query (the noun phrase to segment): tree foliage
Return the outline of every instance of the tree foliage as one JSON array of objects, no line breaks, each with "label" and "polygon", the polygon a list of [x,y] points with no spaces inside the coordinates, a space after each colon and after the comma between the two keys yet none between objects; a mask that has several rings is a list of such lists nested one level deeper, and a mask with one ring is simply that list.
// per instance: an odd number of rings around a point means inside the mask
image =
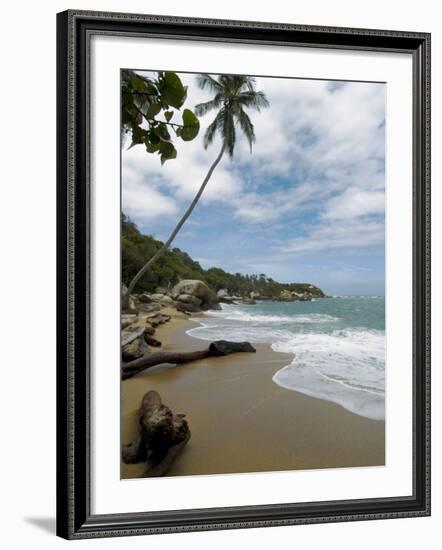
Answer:
[{"label": "tree foliage", "polygon": [[[300,293],[309,292],[314,296],[324,297],[322,290],[307,283],[279,283],[262,273],[258,274],[246,275],[239,273],[232,274],[215,267],[205,270],[186,253],[177,248],[168,250],[161,256],[153,267],[141,277],[137,284],[136,291],[154,291],[158,285],[169,289],[181,279],[198,279],[204,281],[215,291],[226,289],[232,295],[247,296],[253,291],[269,297],[278,297],[283,289]],[[126,285],[143,264],[146,256],[153,256],[163,243],[150,236],[142,235],[135,224],[128,217],[123,214],[122,219],[122,280]]]},{"label": "tree foliage", "polygon": [[256,80],[252,77],[243,75],[219,75],[216,79],[208,74],[202,74],[197,77],[197,82],[201,90],[208,89],[214,93],[212,99],[195,106],[195,111],[198,116],[202,116],[215,109],[217,114],[206,130],[204,138],[205,149],[209,146],[217,133],[221,136],[224,145],[230,157],[233,156],[236,140],[236,126],[240,128],[247,140],[252,152],[252,145],[255,141],[254,127],[245,109],[252,109],[258,111],[270,105],[263,91],[255,91]]},{"label": "tree foliage", "polygon": [[172,137],[190,142],[198,135],[200,126],[199,120],[192,111],[186,108],[180,113],[187,97],[187,88],[182,83],[178,75],[173,72],[158,72],[156,78],[147,77],[130,70],[123,70],[122,75],[121,87],[122,97],[122,104],[121,122],[123,135],[130,134],[131,140],[131,147],[138,144],[144,144],[147,152],[151,154],[159,154],[162,165],[167,160],[177,158],[177,151]]}]

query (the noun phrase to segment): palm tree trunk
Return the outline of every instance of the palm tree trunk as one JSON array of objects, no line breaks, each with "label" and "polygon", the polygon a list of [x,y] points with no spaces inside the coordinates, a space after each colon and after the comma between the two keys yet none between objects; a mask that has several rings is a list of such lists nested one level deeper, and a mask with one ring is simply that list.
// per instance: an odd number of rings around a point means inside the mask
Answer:
[{"label": "palm tree trunk", "polygon": [[139,280],[153,265],[169,247],[175,238],[177,234],[188,218],[194,209],[211,177],[214,170],[219,163],[225,151],[225,144],[223,144],[219,153],[210,168],[206,176],[193,200],[176,226],[169,237],[158,250],[137,273],[129,283],[127,292],[123,299],[123,307],[127,307],[128,305],[130,295],[133,291],[136,284]]}]

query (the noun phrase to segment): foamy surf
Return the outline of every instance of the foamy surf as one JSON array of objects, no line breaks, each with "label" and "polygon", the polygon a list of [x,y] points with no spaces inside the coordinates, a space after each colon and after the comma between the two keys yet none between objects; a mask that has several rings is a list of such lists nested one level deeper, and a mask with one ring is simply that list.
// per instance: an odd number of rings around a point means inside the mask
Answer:
[{"label": "foamy surf", "polygon": [[223,311],[208,312],[203,318],[195,319],[199,326],[188,330],[189,335],[207,341],[223,339],[256,343],[270,343],[275,352],[292,353],[294,357],[292,363],[281,369],[273,377],[273,382],[287,389],[336,403],[352,412],[366,417],[380,420],[385,418],[385,359],[384,302],[378,297],[349,297],[345,300],[323,299],[314,302],[296,303],[261,302],[255,306],[223,305]]},{"label": "foamy surf", "polygon": [[288,341],[272,343],[272,348],[276,351],[296,354],[291,364],[278,371],[273,377],[273,381],[284,388],[297,391],[310,396],[332,401],[357,414],[371,418],[381,420],[385,418],[385,404],[384,334],[380,331],[347,330],[336,331],[330,334],[298,334]]}]

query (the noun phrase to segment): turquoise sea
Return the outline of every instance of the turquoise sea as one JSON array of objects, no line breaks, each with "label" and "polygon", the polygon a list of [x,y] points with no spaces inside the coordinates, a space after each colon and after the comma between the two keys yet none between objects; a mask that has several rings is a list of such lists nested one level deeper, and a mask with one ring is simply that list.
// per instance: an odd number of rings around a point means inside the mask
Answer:
[{"label": "turquoise sea", "polygon": [[203,317],[195,319],[198,325],[187,332],[192,336],[204,340],[226,339],[234,341],[269,342],[275,351],[294,354],[292,362],[273,375],[273,382],[287,389],[334,402],[357,414],[376,419],[384,419],[385,385],[385,302],[382,296],[343,296],[339,297],[316,299],[310,302],[281,302],[257,301],[256,305],[224,304],[222,311],[210,311]]}]

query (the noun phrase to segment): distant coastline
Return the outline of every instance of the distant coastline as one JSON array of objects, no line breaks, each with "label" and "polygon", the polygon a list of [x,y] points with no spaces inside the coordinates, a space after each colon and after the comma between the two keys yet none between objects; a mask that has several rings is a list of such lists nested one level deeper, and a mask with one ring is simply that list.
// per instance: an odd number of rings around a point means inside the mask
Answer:
[{"label": "distant coastline", "polygon": [[[229,273],[218,267],[203,269],[199,262],[195,261],[185,252],[177,248],[172,248],[164,253],[152,269],[141,278],[137,285],[137,292],[156,292],[159,287],[164,294],[168,291],[180,280],[187,279],[200,280],[207,284],[214,292],[224,291],[224,296],[220,296],[239,300],[245,298],[272,300],[293,300],[325,297],[326,295],[321,288],[311,283],[294,282],[290,283],[281,283],[264,274],[253,274]],[[163,243],[148,235],[143,235],[132,221],[123,214],[122,219],[122,281],[126,285],[143,264],[145,258],[153,256]]]}]

